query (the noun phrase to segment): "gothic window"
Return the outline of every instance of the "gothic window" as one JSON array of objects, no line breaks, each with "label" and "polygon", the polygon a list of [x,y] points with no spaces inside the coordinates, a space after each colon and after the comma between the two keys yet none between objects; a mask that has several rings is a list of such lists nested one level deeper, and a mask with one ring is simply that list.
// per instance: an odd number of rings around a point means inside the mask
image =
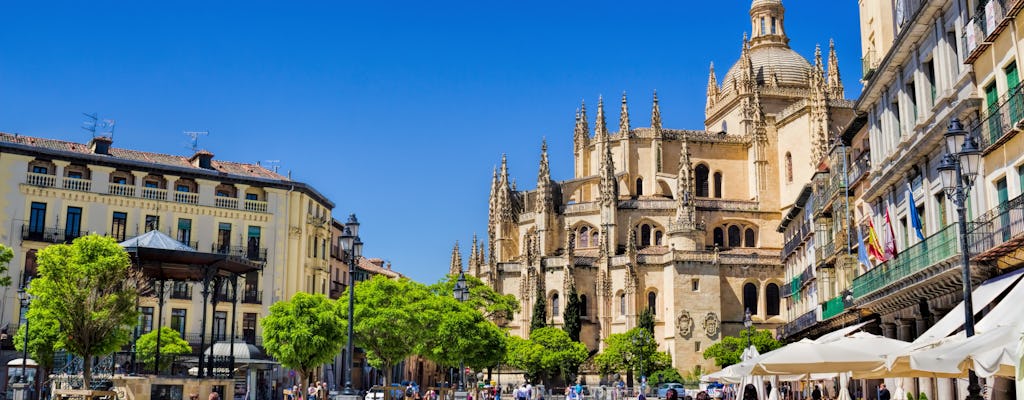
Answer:
[{"label": "gothic window", "polygon": [[620,294],[619,299],[620,307],[620,314],[621,316],[625,316],[627,307],[626,306],[626,296],[623,292],[623,294]]},{"label": "gothic window", "polygon": [[743,300],[744,308],[750,310],[751,314],[756,315],[758,311],[757,310],[758,291],[756,285],[752,283],[746,283],[743,287]]},{"label": "gothic window", "polygon": [[649,292],[647,296],[647,306],[648,310],[652,315],[656,315],[656,298],[657,296],[655,292]]},{"label": "gothic window", "polygon": [[728,247],[732,248],[741,246],[740,227],[735,225],[728,226]]},{"label": "gothic window", "polygon": [[723,177],[721,172],[714,172],[714,198],[722,198]]},{"label": "gothic window", "polygon": [[663,232],[659,230],[657,231],[656,231],[654,237],[655,235],[654,243],[659,246],[663,245]]},{"label": "gothic window", "polygon": [[577,234],[578,240],[578,248],[586,248],[590,246],[589,240],[590,234],[590,228],[584,225],[579,231],[578,236]]},{"label": "gothic window", "polygon": [[748,227],[745,231],[744,236],[744,246],[747,247],[755,247],[755,233],[753,229],[749,228]]},{"label": "gothic window", "polygon": [[636,181],[636,191],[635,189],[636,196],[642,196],[643,194],[643,182],[642,178],[637,178]]},{"label": "gothic window", "polygon": [[556,317],[559,316],[559,295],[558,293],[554,293],[551,298],[551,309],[552,317]]},{"label": "gothic window", "polygon": [[696,188],[696,197],[708,197],[709,190],[708,186],[709,170],[707,166],[703,164],[699,164],[694,170],[695,174]]},{"label": "gothic window", "polygon": [[780,314],[780,289],[778,285],[774,283],[769,283],[766,288],[766,312],[768,316],[776,316]]},{"label": "gothic window", "polygon": [[586,295],[581,294],[580,296],[579,294],[579,310],[580,316],[587,316],[587,299]]},{"label": "gothic window", "polygon": [[599,237],[599,233],[596,229],[592,229],[591,232],[591,238],[590,242],[592,247],[596,247],[600,245]]},{"label": "gothic window", "polygon": [[793,183],[793,178],[792,155],[788,151],[785,155],[785,165],[786,179],[787,183]]},{"label": "gothic window", "polygon": [[644,223],[641,227],[640,238],[641,236],[641,241],[640,246],[651,246],[651,226]]},{"label": "gothic window", "polygon": [[713,231],[713,244],[723,248],[725,243],[724,240],[724,230],[720,227],[716,227]]}]

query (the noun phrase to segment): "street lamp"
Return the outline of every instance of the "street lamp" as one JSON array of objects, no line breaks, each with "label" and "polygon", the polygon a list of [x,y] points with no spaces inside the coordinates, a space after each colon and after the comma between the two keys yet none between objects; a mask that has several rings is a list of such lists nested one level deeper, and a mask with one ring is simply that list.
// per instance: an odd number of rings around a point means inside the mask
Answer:
[{"label": "street lamp", "polygon": [[[958,218],[959,237],[961,250],[962,285],[965,319],[964,330],[966,338],[974,335],[974,322],[969,260],[969,244],[967,240],[966,203],[971,189],[977,176],[982,153],[976,141],[963,127],[959,120],[955,118],[950,121],[948,129],[944,136],[946,147],[946,153],[937,169],[940,175],[945,193],[950,200],[956,205]],[[969,370],[969,380],[967,400],[981,400],[978,377],[973,370]]]},{"label": "street lamp", "polygon": [[[469,288],[468,288],[464,272],[460,272],[454,287],[453,292],[454,298],[460,302],[464,302],[468,300],[469,296]],[[463,361],[460,356],[458,391],[463,391],[464,389],[465,371]]]},{"label": "street lamp", "polygon": [[751,334],[752,324],[752,317],[750,309],[746,307],[743,323],[747,331],[747,339],[748,344],[747,348],[749,349],[752,344]]},{"label": "street lamp", "polygon": [[646,336],[639,337],[635,335],[630,339],[637,354],[635,355],[638,359],[638,370],[640,391],[643,392],[644,388],[644,384],[643,357],[643,350],[642,346],[646,344]]},{"label": "street lamp", "polygon": [[30,281],[18,289],[18,296],[22,309],[25,310],[25,331],[23,339],[22,373],[19,380],[22,384],[27,382],[27,361],[28,341],[30,330],[28,311],[31,301],[31,295],[28,294],[26,288],[30,282]]},{"label": "street lamp", "polygon": [[350,214],[349,218],[345,225],[343,233],[339,239],[340,244],[347,260],[349,268],[348,277],[348,290],[349,294],[348,309],[348,315],[345,376],[345,384],[342,394],[348,396],[353,396],[356,394],[352,386],[353,351],[353,331],[354,301],[355,271],[356,259],[362,257],[362,252],[363,244],[358,236],[358,232],[359,224],[355,214]]}]

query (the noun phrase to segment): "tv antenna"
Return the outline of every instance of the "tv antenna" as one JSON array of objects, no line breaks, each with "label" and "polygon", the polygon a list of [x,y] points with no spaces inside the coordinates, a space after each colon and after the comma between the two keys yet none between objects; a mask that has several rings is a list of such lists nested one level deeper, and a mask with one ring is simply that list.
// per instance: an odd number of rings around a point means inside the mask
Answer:
[{"label": "tv antenna", "polygon": [[[266,165],[271,167],[271,168],[274,173],[278,173],[278,172],[280,168],[280,160],[264,160],[262,163]],[[258,165],[262,164],[258,162],[257,162]]]},{"label": "tv antenna", "polygon": [[101,119],[97,113],[81,113],[87,118],[83,123],[81,128],[91,133],[92,137],[95,138],[98,136],[113,138],[116,121],[112,119]]},{"label": "tv antenna", "polygon": [[199,136],[208,136],[210,132],[206,131],[185,131],[184,134],[190,137],[191,141],[191,148],[193,152],[197,152],[199,149]]}]

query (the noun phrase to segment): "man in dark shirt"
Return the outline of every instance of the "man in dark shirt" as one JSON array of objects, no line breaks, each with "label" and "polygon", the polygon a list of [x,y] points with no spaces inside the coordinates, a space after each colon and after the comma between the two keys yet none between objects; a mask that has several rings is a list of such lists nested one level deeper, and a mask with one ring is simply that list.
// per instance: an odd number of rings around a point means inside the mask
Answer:
[{"label": "man in dark shirt", "polygon": [[884,383],[883,383],[879,385],[879,400],[890,400],[891,396],[889,391]]},{"label": "man in dark shirt", "polygon": [[822,394],[819,386],[815,385],[811,396],[813,400],[821,400],[822,398]]}]

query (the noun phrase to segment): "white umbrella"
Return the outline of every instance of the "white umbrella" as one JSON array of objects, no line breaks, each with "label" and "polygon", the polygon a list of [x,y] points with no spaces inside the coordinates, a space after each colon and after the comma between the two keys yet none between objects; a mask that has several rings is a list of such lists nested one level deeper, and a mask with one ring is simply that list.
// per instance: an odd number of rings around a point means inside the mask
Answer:
[{"label": "white umbrella", "polygon": [[850,373],[839,373],[839,392],[836,400],[851,400],[848,389]]},{"label": "white umbrella", "polygon": [[[755,388],[755,392],[758,400],[765,400],[763,377],[756,375],[750,375],[750,372],[743,366],[741,365],[734,370],[744,375],[739,385],[739,390],[737,393],[737,399],[742,400],[744,397],[747,385],[751,385]],[[746,361],[752,361],[760,358],[760,355],[755,346],[751,345],[750,347],[744,350],[741,360]]]},{"label": "white umbrella", "polygon": [[771,386],[771,390],[768,396],[768,400],[779,400],[781,396],[780,397],[780,392],[778,387],[779,385],[779,378],[775,375],[771,375],[769,379]]},{"label": "white umbrella", "polygon": [[855,336],[827,343],[819,343],[806,339],[791,344],[763,355],[756,360],[757,364],[752,373],[764,375],[798,374],[817,373],[830,373],[854,371],[871,371],[884,367],[884,359],[881,354],[870,347],[864,347],[879,341],[872,339],[866,339],[859,336]]},{"label": "white umbrella", "polygon": [[994,375],[1006,377],[1014,377],[1021,357],[1020,344],[1022,333],[1022,325],[996,327],[968,338],[961,334],[953,337],[930,349],[911,352],[908,357],[911,369],[927,372],[967,375],[967,369],[973,369],[979,377],[989,377]]}]

